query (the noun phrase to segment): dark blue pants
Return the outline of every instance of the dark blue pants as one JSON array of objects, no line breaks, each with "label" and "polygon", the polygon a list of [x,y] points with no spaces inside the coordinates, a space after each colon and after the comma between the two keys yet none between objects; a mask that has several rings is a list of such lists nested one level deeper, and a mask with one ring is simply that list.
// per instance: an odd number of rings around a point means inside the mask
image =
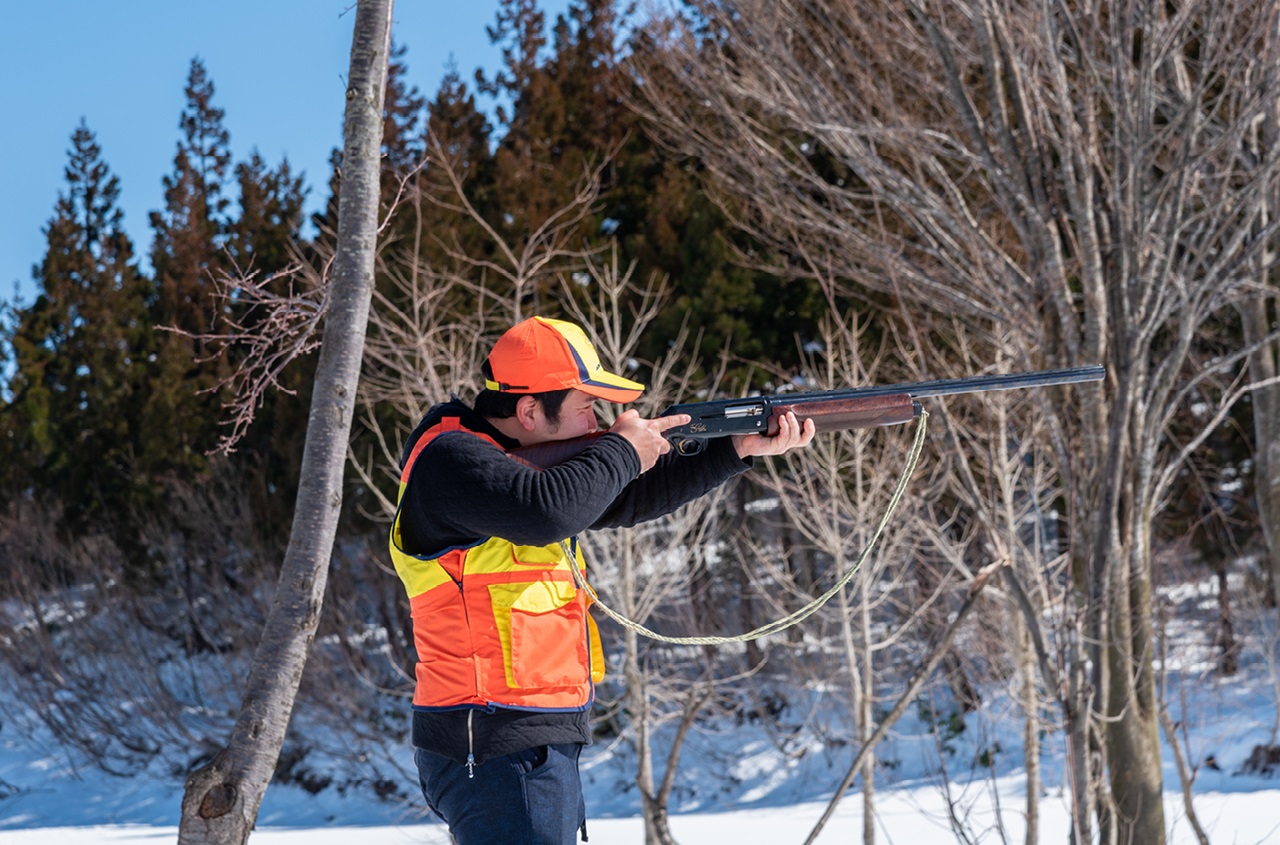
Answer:
[{"label": "dark blue pants", "polygon": [[581,744],[541,746],[493,759],[475,767],[473,779],[465,765],[422,749],[414,749],[423,794],[429,806],[448,826],[458,845],[575,845],[579,829],[585,829],[585,806],[578,769]]}]

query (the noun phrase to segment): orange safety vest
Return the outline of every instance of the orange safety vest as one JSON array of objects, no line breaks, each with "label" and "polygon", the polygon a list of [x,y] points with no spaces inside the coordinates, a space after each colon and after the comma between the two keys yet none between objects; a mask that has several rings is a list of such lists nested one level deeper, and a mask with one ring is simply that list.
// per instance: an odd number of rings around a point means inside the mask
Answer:
[{"label": "orange safety vest", "polygon": [[420,436],[401,472],[397,511],[390,534],[390,554],[408,593],[417,654],[414,707],[431,709],[493,706],[521,709],[569,711],[590,707],[595,684],[604,678],[604,660],[598,631],[588,612],[591,597],[576,588],[565,547],[571,548],[575,566],[586,571],[577,538],[544,546],[522,546],[493,536],[471,546],[418,555],[403,550],[399,508],[413,467],[423,448],[441,433],[461,431],[499,446],[491,437],[463,428],[457,417],[447,417]]}]

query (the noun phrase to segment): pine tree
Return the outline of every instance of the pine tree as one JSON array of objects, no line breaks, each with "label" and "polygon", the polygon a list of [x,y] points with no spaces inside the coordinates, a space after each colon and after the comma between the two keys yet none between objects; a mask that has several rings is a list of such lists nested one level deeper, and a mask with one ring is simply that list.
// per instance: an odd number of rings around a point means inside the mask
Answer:
[{"label": "pine tree", "polygon": [[393,44],[389,62],[384,111],[383,152],[383,172],[388,175],[402,177],[410,172],[422,162],[425,150],[421,142],[421,124],[426,101],[417,88],[408,83],[407,46]]},{"label": "pine tree", "polygon": [[[292,280],[287,272],[304,250],[301,233],[306,193],[302,177],[294,175],[287,159],[271,170],[255,149],[248,160],[234,166],[238,192],[238,213],[226,227],[226,253],[235,273],[263,279],[274,292],[284,296]],[[297,433],[305,429],[314,370],[310,362],[299,362],[282,373],[281,383],[285,390],[267,392],[253,422],[230,458],[254,499],[253,511],[259,519],[256,527],[265,538],[285,539],[298,482],[302,445]],[[251,328],[258,313],[235,314],[237,323]],[[237,367],[241,362],[232,352],[226,366]]]},{"label": "pine tree", "polygon": [[[456,62],[451,61],[435,98],[428,106],[427,134],[439,140],[444,151],[459,172],[467,174],[469,181],[479,177],[491,160],[490,146],[491,127],[487,119],[477,106],[474,94],[469,91],[459,72]],[[490,172],[487,181],[493,180]]]},{"label": "pine tree", "polygon": [[239,198],[239,213],[226,226],[226,251],[232,266],[240,273],[256,272],[267,275],[278,273],[294,261],[294,246],[299,242],[306,192],[302,176],[295,176],[286,159],[275,170],[270,168],[255,149],[247,161],[237,164],[234,169]]},{"label": "pine tree", "polygon": [[173,172],[164,178],[165,209],[150,215],[155,235],[151,255],[157,293],[151,317],[156,325],[170,329],[161,336],[151,374],[150,396],[143,425],[144,457],[153,476],[177,474],[179,478],[205,469],[205,454],[215,444],[222,400],[216,389],[225,376],[226,361],[209,361],[212,349],[201,338],[217,330],[212,296],[215,277],[229,269],[222,248],[226,242],[226,211],[229,201],[223,194],[230,166],[229,135],[222,123],[224,112],[213,105],[214,85],[200,59],[193,59],[185,89],[186,103],[179,123],[182,134],[175,157]]},{"label": "pine tree", "polygon": [[6,414],[8,493],[14,493],[16,484],[29,485],[31,492],[61,504],[72,527],[113,524],[144,494],[132,466],[139,447],[135,438],[145,380],[145,365],[153,340],[146,310],[147,282],[138,270],[119,206],[119,182],[103,159],[94,135],[83,121],[73,133],[65,172],[67,192],[58,196],[54,214],[45,230],[48,251],[33,275],[41,291],[30,306],[17,310],[10,340],[15,368],[8,388],[12,399]]},{"label": "pine tree", "polygon": [[[451,170],[463,180],[467,199],[491,220],[499,217],[495,203],[497,173],[493,154],[490,148],[491,126],[487,118],[478,108],[474,94],[469,91],[455,64],[451,64],[435,97],[429,105],[426,132],[431,149],[443,158]],[[482,257],[492,248],[485,233],[471,220],[453,211],[427,203],[422,206],[423,255],[429,261],[441,264],[446,260],[439,248],[440,235],[447,233],[446,240],[470,256]],[[429,165],[423,174],[422,189],[439,197],[448,197],[452,190],[444,178],[442,167]]]},{"label": "pine tree", "polygon": [[513,128],[521,137],[509,140],[527,143],[529,139],[520,132],[525,123],[522,117],[532,106],[531,99],[534,77],[538,73],[542,50],[547,42],[545,31],[545,14],[538,7],[537,0],[501,0],[493,26],[485,28],[491,42],[502,46],[503,66],[492,78],[486,77],[482,70],[477,70],[475,78],[480,92],[507,102],[498,104],[495,112],[499,124],[510,132]]},{"label": "pine tree", "polygon": [[600,246],[616,238],[624,267],[634,261],[637,280],[655,274],[669,278],[673,299],[648,339],[647,357],[656,358],[686,319],[701,333],[700,358],[713,363],[730,343],[736,359],[772,362],[785,368],[798,361],[798,341],[816,338],[818,316],[827,308],[814,281],[790,281],[741,265],[735,253],[763,255],[761,248],[735,229],[704,190],[696,162],[678,158],[653,141],[642,118],[626,104],[640,100],[637,82],[623,59],[634,46],[621,40],[620,27],[631,6],[612,0],[573,0],[552,27],[552,46],[545,59],[529,64],[544,44],[534,27],[533,3],[505,3],[490,37],[506,37],[507,68],[485,90],[503,92],[515,105],[496,155],[496,206],[503,211],[513,235],[568,201],[585,166],[608,159],[598,210],[576,233],[584,245]]}]

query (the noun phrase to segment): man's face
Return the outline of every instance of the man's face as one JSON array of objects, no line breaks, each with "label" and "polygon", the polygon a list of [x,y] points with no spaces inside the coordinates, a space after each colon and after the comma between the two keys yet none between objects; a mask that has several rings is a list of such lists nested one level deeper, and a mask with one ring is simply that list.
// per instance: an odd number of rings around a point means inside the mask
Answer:
[{"label": "man's face", "polygon": [[536,433],[542,440],[564,440],[573,439],[597,431],[598,425],[595,410],[596,398],[574,388],[566,397],[560,409],[559,418],[555,423],[548,421],[539,404],[537,412],[537,423],[539,427]]}]

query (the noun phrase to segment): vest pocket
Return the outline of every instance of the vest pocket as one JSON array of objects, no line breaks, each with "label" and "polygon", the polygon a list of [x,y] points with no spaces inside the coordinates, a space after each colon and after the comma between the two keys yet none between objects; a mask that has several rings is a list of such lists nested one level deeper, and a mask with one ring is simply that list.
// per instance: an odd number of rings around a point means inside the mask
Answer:
[{"label": "vest pocket", "polygon": [[504,643],[504,661],[508,686],[520,689],[575,686],[586,684],[590,676],[587,643],[585,608],[574,585],[563,581],[541,580],[522,584],[494,585],[490,587],[497,624]]},{"label": "vest pocket", "polygon": [[512,562],[519,566],[544,569],[554,568],[564,566],[567,562],[567,558],[560,546],[556,544],[546,546],[511,546]]},{"label": "vest pocket", "polygon": [[[467,626],[467,617],[461,593],[450,583],[414,597],[410,601],[413,620],[415,646],[418,653],[414,704],[421,706],[449,706],[474,700],[477,695],[477,681],[474,663],[468,649],[470,638]],[[453,636],[442,635],[442,631],[454,632]]]},{"label": "vest pocket", "polygon": [[513,608],[511,618],[512,638],[511,673],[515,688],[529,688],[578,686],[586,683],[589,677],[588,657],[585,640],[585,622],[580,606],[575,602],[562,610],[539,613],[530,613]]}]

